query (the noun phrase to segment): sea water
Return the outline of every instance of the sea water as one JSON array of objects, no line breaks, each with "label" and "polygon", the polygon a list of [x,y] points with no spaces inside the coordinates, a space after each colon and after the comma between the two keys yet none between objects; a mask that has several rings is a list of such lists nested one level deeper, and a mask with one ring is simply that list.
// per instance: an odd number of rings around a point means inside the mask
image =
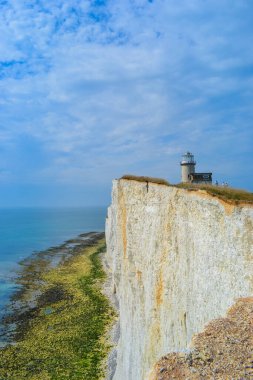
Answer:
[{"label": "sea water", "polygon": [[15,272],[18,267],[18,262],[35,252],[44,250],[52,246],[58,245],[69,239],[73,238],[82,233],[94,231],[104,231],[104,227],[106,214],[106,207],[90,207],[88,208],[50,208],[46,209],[32,208],[6,209],[0,210],[0,318],[3,314],[6,306],[15,288]]}]

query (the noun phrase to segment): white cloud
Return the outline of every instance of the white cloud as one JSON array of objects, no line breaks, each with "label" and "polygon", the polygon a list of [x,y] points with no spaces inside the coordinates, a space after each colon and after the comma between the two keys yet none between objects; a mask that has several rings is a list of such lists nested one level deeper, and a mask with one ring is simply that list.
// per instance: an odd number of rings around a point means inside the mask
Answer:
[{"label": "white cloud", "polygon": [[[90,1],[48,1],[44,7],[37,1],[29,3],[11,0],[0,16],[2,76],[0,82],[2,112],[0,124],[14,142],[24,132],[40,142],[46,159],[39,170],[30,169],[30,179],[45,181],[83,182],[88,176],[90,182],[102,181],[107,182],[121,171],[140,171],[161,176],[167,165],[178,162],[180,152],[190,148],[200,155],[207,155],[210,166],[217,165],[212,170],[219,170],[219,163],[229,157],[232,178],[236,183],[236,175],[232,173],[235,152],[240,152],[240,165],[247,175],[244,160],[248,152],[247,142],[251,137],[250,122],[252,118],[252,70],[245,71],[243,66],[252,64],[253,56],[249,37],[253,30],[247,17],[252,6],[242,0],[233,5],[227,0],[218,1],[184,0],[155,0],[151,2],[143,0],[131,0],[108,1],[101,7]],[[170,171],[173,181],[179,180],[179,167]],[[23,66],[17,65],[18,60],[24,60]],[[212,160],[214,156],[219,157],[219,161]]]}]

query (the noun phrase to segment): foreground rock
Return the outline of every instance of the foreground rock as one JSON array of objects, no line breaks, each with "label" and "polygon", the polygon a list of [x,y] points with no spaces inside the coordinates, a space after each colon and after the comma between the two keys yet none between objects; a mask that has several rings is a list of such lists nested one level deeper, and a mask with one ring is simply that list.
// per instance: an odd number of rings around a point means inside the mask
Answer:
[{"label": "foreground rock", "polygon": [[209,379],[222,380],[233,379],[240,380],[253,379],[253,298],[249,298],[239,299],[233,307],[229,311],[226,318],[222,318],[214,320],[207,325],[204,331],[193,338],[191,352],[187,354],[179,353],[172,353],[162,358],[155,367],[153,373],[150,377],[150,380],[158,380],[185,379],[192,380]]}]

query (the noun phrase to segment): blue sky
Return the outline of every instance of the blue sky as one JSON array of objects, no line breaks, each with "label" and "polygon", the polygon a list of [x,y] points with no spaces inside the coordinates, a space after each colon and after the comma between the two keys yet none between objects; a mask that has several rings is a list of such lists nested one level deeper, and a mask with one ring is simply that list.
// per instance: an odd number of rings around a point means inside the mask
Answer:
[{"label": "blue sky", "polygon": [[212,171],[215,180],[228,182],[232,186],[253,190],[252,155],[253,85],[253,4],[251,0],[119,0],[64,0],[0,0],[0,206],[104,205],[110,202],[111,180],[126,173],[163,177],[174,183],[180,182],[180,155],[187,150],[194,152],[198,171]]}]

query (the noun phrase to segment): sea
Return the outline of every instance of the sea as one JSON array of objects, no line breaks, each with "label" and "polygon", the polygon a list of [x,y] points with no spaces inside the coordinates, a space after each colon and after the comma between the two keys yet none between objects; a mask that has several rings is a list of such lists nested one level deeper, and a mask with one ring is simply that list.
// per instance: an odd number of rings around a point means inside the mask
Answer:
[{"label": "sea", "polygon": [[4,315],[6,307],[12,294],[16,289],[15,280],[16,272],[18,268],[18,263],[35,252],[43,251],[53,246],[56,246],[82,233],[94,231],[104,231],[106,214],[106,207],[88,207],[84,208],[26,208],[0,209],[0,318]]}]

